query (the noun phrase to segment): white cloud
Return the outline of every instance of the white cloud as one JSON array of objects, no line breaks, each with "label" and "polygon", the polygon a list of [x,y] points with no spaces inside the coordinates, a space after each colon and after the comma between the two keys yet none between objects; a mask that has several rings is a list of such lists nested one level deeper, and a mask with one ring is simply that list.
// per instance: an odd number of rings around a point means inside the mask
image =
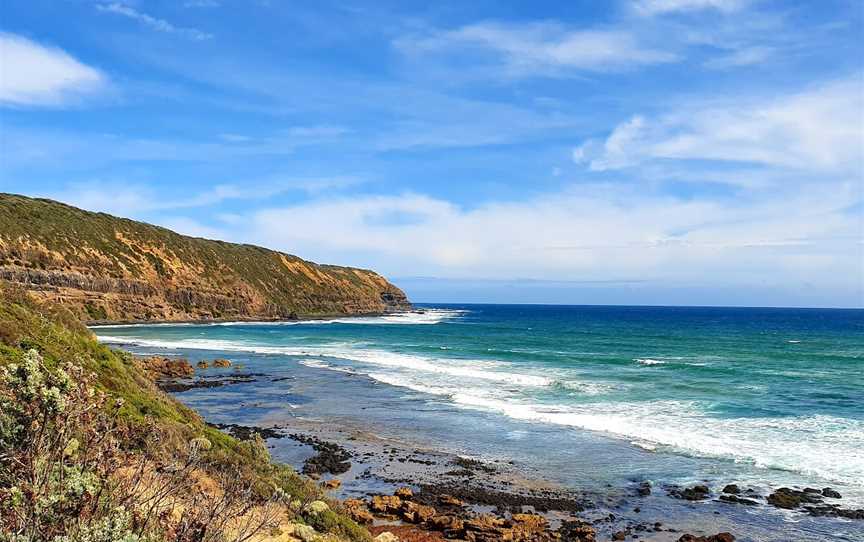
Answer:
[{"label": "white cloud", "polygon": [[245,143],[250,141],[254,138],[241,134],[228,133],[224,133],[219,135],[220,139],[232,143]]},{"label": "white cloud", "polygon": [[763,63],[775,56],[776,51],[773,47],[755,46],[751,46],[732,51],[728,54],[711,59],[705,63],[705,67],[717,69],[724,69],[755,65]]},{"label": "white cloud", "polygon": [[213,8],[218,7],[222,4],[216,0],[186,0],[183,4],[184,7],[189,8]]},{"label": "white cloud", "polygon": [[860,227],[859,217],[842,210],[861,197],[853,183],[838,183],[830,187],[816,186],[786,189],[781,199],[772,194],[756,201],[691,199],[646,193],[640,186],[574,185],[564,191],[515,202],[491,202],[467,209],[446,200],[415,194],[320,199],[292,206],[266,209],[246,215],[246,220],[225,230],[221,235],[284,250],[320,261],[370,266],[394,276],[418,275],[457,278],[565,280],[622,280],[636,276],[649,282],[758,287],[765,284],[800,288],[806,282],[842,287],[860,295],[857,278],[862,271],[861,245],[855,241]]},{"label": "white cloud", "polygon": [[440,31],[421,37],[404,37],[394,42],[395,47],[404,52],[414,54],[457,51],[463,56],[473,48],[475,52],[491,54],[508,69],[510,75],[559,74],[564,70],[610,71],[624,69],[636,66],[672,62],[678,59],[675,54],[641,44],[635,35],[624,29],[600,30],[574,30],[555,23],[537,23],[522,25],[488,22],[464,26],[456,30]]},{"label": "white cloud", "polygon": [[753,100],[683,106],[677,112],[651,119],[636,116],[616,127],[602,144],[595,141],[586,141],[574,151],[574,161],[589,163],[592,170],[606,170],[632,166],[656,159],[689,160],[713,160],[836,174],[861,173],[864,159],[864,80],[857,75],[798,93]]},{"label": "white cloud", "polygon": [[348,133],[352,130],[342,126],[323,124],[322,125],[304,126],[294,126],[288,130],[288,134],[295,137],[308,138],[331,138],[340,136]]},{"label": "white cloud", "polygon": [[107,77],[100,71],[82,63],[60,49],[41,45],[21,36],[0,32],[0,104],[23,106],[58,106],[72,102],[84,95],[103,89],[107,83]]},{"label": "white cloud", "polygon": [[179,27],[163,19],[156,18],[135,9],[127,5],[115,2],[108,4],[99,4],[95,7],[100,11],[119,15],[136,20],[149,27],[161,32],[177,34],[199,41],[211,39],[213,35],[194,28],[189,28]]},{"label": "white cloud", "polygon": [[703,10],[708,9],[718,10],[724,12],[730,12],[738,10],[745,6],[749,2],[746,0],[636,0],[632,3],[636,11],[642,14],[649,15],[653,15],[677,12],[686,12]]},{"label": "white cloud", "polygon": [[[342,189],[362,183],[362,179],[350,176],[316,177],[274,177],[243,182],[216,184],[204,191],[194,194],[169,193],[167,189],[156,189],[150,185],[138,182],[95,180],[71,183],[61,190],[45,193],[40,196],[65,202],[92,211],[106,212],[114,215],[136,217],[148,213],[215,206],[226,201],[239,200],[263,200],[290,192],[297,192],[314,195],[324,192]],[[122,186],[123,190],[117,190],[117,186]]]}]

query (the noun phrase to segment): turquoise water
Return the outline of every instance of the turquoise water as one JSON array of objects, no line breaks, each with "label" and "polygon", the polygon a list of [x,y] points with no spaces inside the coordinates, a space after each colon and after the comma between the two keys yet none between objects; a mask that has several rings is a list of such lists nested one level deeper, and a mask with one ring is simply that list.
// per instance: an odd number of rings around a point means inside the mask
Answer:
[{"label": "turquoise water", "polygon": [[[864,501],[864,310],[449,305],[423,308],[425,312],[379,317],[300,322],[99,327],[96,331],[102,341],[129,344],[149,352],[173,352],[202,357],[223,354],[246,363],[250,369],[303,377],[318,390],[303,401],[276,382],[236,392],[260,394],[272,408],[311,415],[361,418],[368,425],[408,432],[470,452],[505,455],[536,464],[538,457],[554,467],[543,474],[574,484],[602,481],[600,471],[624,481],[647,476],[675,482],[711,478],[721,481],[748,481],[765,486],[793,483],[842,488],[849,504]],[[192,406],[222,412],[209,403],[190,392]],[[341,398],[337,401],[324,401],[324,390]],[[587,458],[579,450],[591,449],[595,457]],[[376,408],[366,408],[377,397],[382,399]]]}]

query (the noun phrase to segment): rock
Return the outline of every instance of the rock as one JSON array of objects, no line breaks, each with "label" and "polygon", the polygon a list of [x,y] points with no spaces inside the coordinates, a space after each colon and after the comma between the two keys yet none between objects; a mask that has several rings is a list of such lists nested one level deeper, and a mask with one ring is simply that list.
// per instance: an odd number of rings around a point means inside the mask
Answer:
[{"label": "rock", "polygon": [[401,512],[402,518],[410,523],[423,523],[433,517],[437,514],[436,510],[430,506],[421,505],[408,501],[402,501]]},{"label": "rock", "polygon": [[399,487],[394,493],[394,495],[403,499],[409,499],[413,498],[414,494],[410,487]]},{"label": "rock", "polygon": [[317,454],[305,461],[303,467],[302,472],[308,476],[319,475],[330,473],[336,475],[342,474],[350,470],[351,466],[350,460],[351,454],[344,448],[336,443],[323,441],[315,437],[293,433],[288,435],[291,439],[304,443],[314,448]]},{"label": "rock", "polygon": [[860,520],[864,520],[864,509],[836,509],[836,516],[841,517],[848,519]]},{"label": "rock", "polygon": [[518,513],[512,515],[511,519],[514,524],[514,527],[522,527],[524,531],[543,533],[548,527],[548,521],[543,516],[536,514]]},{"label": "rock", "polygon": [[757,501],[729,494],[723,494],[718,497],[719,500],[725,502],[738,504],[749,505],[756,505],[760,504]]},{"label": "rock", "polygon": [[344,508],[351,519],[360,524],[370,524],[374,522],[374,517],[366,507],[365,503],[358,499],[348,499],[343,502]]},{"label": "rock", "polygon": [[536,514],[513,514],[511,520],[513,524],[508,533],[510,539],[515,540],[524,541],[535,540],[543,536],[548,527],[548,521],[543,517]]},{"label": "rock", "polygon": [[464,531],[464,521],[456,516],[445,516],[434,516],[427,521],[427,527],[433,530],[456,534]]},{"label": "rock", "polygon": [[638,496],[645,497],[651,494],[651,483],[648,481],[644,481],[638,486],[636,491]]},{"label": "rock", "polygon": [[226,368],[231,366],[232,365],[231,361],[223,358],[218,358],[213,361],[213,366],[215,367],[222,368]]},{"label": "rock", "polygon": [[464,502],[459,499],[448,494],[443,494],[438,497],[438,502],[443,505],[447,506],[451,506],[460,507],[464,506]]},{"label": "rock", "polygon": [[206,361],[201,361],[197,362],[196,367],[200,369],[206,369],[210,366],[209,365]]},{"label": "rock", "polygon": [[612,540],[615,541],[622,541],[626,540],[627,534],[627,532],[623,531],[618,531],[612,535]]},{"label": "rock", "polygon": [[183,358],[173,358],[162,356],[152,356],[147,358],[139,359],[139,364],[150,378],[154,380],[169,378],[191,378],[194,374],[194,370],[189,361]]},{"label": "rock", "polygon": [[592,525],[582,520],[573,520],[571,521],[563,521],[558,531],[563,542],[595,542],[596,538],[596,531]]},{"label": "rock", "polygon": [[391,532],[387,531],[381,533],[372,540],[375,542],[399,542],[399,538]]},{"label": "rock", "polygon": [[369,508],[372,512],[376,513],[396,515],[401,511],[402,505],[402,501],[398,496],[377,495],[372,497]]},{"label": "rock", "polygon": [[833,489],[829,487],[825,487],[827,488],[822,489],[821,494],[825,497],[827,497],[837,499],[841,499],[842,497],[840,493]]},{"label": "rock", "polygon": [[806,503],[815,504],[821,502],[821,494],[815,494],[811,492],[800,491],[784,487],[778,489],[767,497],[767,502],[776,507],[784,509],[794,509]]},{"label": "rock", "polygon": [[690,534],[683,534],[678,540],[678,542],[734,542],[735,538],[733,535],[727,532],[723,532],[715,535],[707,536],[697,536]]},{"label": "rock", "polygon": [[739,494],[741,491],[738,485],[734,484],[728,484],[723,488],[722,492],[728,494]]},{"label": "rock", "polygon": [[337,478],[334,478],[329,480],[323,481],[320,486],[327,490],[333,490],[337,489],[341,487],[341,480]]},{"label": "rock", "polygon": [[840,517],[848,519],[860,520],[864,519],[864,509],[860,509],[856,510],[852,509],[844,509],[835,504],[826,504],[822,503],[817,505],[805,504],[803,508],[810,515],[816,517]]},{"label": "rock", "polygon": [[469,531],[492,534],[499,533],[506,524],[505,521],[489,514],[482,514],[474,518],[468,520],[464,522],[465,530]]},{"label": "rock", "polygon": [[316,500],[311,502],[308,506],[308,511],[314,515],[318,515],[331,509],[328,504],[320,500]]},{"label": "rock", "polygon": [[304,542],[315,542],[318,540],[319,536],[315,529],[310,526],[303,524],[294,524],[293,532],[294,536],[298,538]]},{"label": "rock", "polygon": [[694,501],[707,499],[710,493],[710,491],[708,487],[704,485],[697,485],[690,488],[679,489],[681,488],[675,488],[670,491],[670,495],[676,498]]}]

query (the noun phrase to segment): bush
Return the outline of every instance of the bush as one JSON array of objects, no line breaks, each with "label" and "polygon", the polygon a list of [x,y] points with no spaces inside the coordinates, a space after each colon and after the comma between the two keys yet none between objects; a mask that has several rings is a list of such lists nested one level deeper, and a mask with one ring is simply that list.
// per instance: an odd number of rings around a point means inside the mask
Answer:
[{"label": "bush", "polygon": [[[2,512],[0,523],[4,532],[12,533],[23,541],[79,539],[78,533],[116,515],[106,491],[108,476],[117,468],[122,457],[106,396],[95,392],[89,384],[90,378],[80,367],[68,364],[49,371],[38,351],[32,350],[25,353],[21,362],[8,365],[0,373],[0,450],[0,501]],[[116,531],[117,521],[110,523]]]},{"label": "bush", "polygon": [[[277,518],[297,519],[284,502],[309,503],[323,496],[319,487],[287,466],[272,463],[263,440],[240,441],[205,424],[198,414],[159,390],[142,372],[131,355],[103,346],[63,307],[33,300],[27,293],[0,282],[0,399],[0,542],[241,542],[276,525]],[[369,540],[369,533],[338,512],[319,521],[321,530],[357,541]]]},{"label": "bush", "polygon": [[[262,499],[252,477],[220,464],[207,463],[203,455],[211,448],[210,441],[202,437],[194,438],[182,452],[170,454],[158,446],[159,431],[151,425],[147,438],[154,445],[143,450],[126,450],[124,444],[143,440],[115,422],[123,401],[113,401],[91,386],[92,377],[77,365],[65,364],[49,369],[36,349],[25,353],[21,362],[8,364],[0,374],[0,539],[21,542],[138,542],[154,539],[168,539],[178,542],[208,542],[241,541],[275,526],[285,497],[281,490],[271,487],[268,496]],[[260,441],[244,444],[252,455],[267,454]],[[210,483],[209,491],[200,487],[203,479]]]}]

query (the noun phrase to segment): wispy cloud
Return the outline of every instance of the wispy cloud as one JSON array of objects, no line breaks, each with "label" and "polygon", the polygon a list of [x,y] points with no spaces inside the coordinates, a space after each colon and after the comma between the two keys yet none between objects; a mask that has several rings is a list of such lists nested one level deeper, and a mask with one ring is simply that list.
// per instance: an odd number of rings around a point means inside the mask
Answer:
[{"label": "wispy cloud", "polygon": [[861,173],[864,156],[861,123],[864,116],[864,80],[860,74],[825,84],[799,93],[726,103],[720,102],[683,106],[676,112],[653,118],[647,118],[637,115],[618,125],[603,142],[588,140],[574,150],[574,161],[588,164],[592,170],[621,169],[657,159],[676,160],[708,160],[754,164],[826,173]]},{"label": "wispy cloud", "polygon": [[137,10],[127,5],[115,2],[108,4],[97,4],[97,9],[103,12],[117,14],[137,21],[157,31],[185,36],[192,39],[201,41],[211,39],[214,35],[194,28],[182,27],[178,27],[166,20],[157,18]]},{"label": "wispy cloud", "polygon": [[433,53],[483,54],[490,55],[492,61],[501,64],[510,76],[543,74],[548,75],[562,75],[574,70],[597,71],[611,71],[625,69],[637,66],[672,62],[678,59],[677,54],[651,47],[640,42],[636,35],[624,29],[575,29],[551,22],[523,24],[508,24],[493,22],[484,22],[465,26],[454,30],[435,31],[426,35],[403,37],[393,42],[396,48],[405,53],[417,55]]},{"label": "wispy cloud", "polygon": [[82,96],[96,92],[106,87],[108,79],[100,70],[86,65],[77,60],[61,49],[41,45],[21,36],[0,32],[0,104],[18,106],[60,106],[79,100]]},{"label": "wispy cloud", "polygon": [[290,128],[288,132],[291,136],[307,138],[326,138],[337,137],[349,133],[350,129],[342,126],[323,124],[322,125],[302,126],[295,126]]},{"label": "wispy cloud", "polygon": [[217,0],[185,0],[182,5],[187,8],[213,8],[221,6],[221,2]]},{"label": "wispy cloud", "polygon": [[[254,179],[241,182],[216,184],[206,190],[190,194],[173,194],[169,197],[165,189],[157,190],[151,184],[100,179],[71,183],[63,189],[42,194],[42,196],[66,202],[88,210],[105,212],[121,216],[139,217],[146,213],[210,207],[229,201],[244,201],[265,200],[290,192],[314,195],[346,188],[362,183],[362,179],[350,176],[307,177],[273,176],[263,179]],[[122,190],[116,190],[119,185],[123,186]]]},{"label": "wispy cloud", "polygon": [[646,15],[654,15],[678,12],[689,12],[709,9],[725,12],[730,12],[739,10],[749,3],[748,0],[634,0],[632,5],[638,13]]},{"label": "wispy cloud", "polygon": [[[767,282],[789,288],[800,288],[805,281],[823,281],[835,275],[834,286],[859,296],[856,274],[862,272],[860,243],[856,241],[859,224],[858,217],[843,210],[860,197],[854,186],[806,186],[785,190],[783,198],[767,197],[749,203],[727,200],[695,200],[647,192],[638,186],[627,187],[599,184],[578,184],[560,191],[512,202],[488,202],[467,208],[445,199],[411,193],[395,196],[327,197],[285,207],[272,207],[248,214],[243,221],[223,230],[221,235],[295,252],[316,260],[371,265],[383,272],[457,278],[511,279],[517,277],[545,280],[628,280],[634,277],[664,283],[747,285],[756,287]],[[288,223],[303,224],[303,228],[284,228]]]},{"label": "wispy cloud", "polygon": [[705,66],[709,68],[720,69],[725,69],[762,64],[775,56],[777,52],[775,48],[763,46],[747,46],[733,51],[725,55],[712,58],[705,62]]}]

